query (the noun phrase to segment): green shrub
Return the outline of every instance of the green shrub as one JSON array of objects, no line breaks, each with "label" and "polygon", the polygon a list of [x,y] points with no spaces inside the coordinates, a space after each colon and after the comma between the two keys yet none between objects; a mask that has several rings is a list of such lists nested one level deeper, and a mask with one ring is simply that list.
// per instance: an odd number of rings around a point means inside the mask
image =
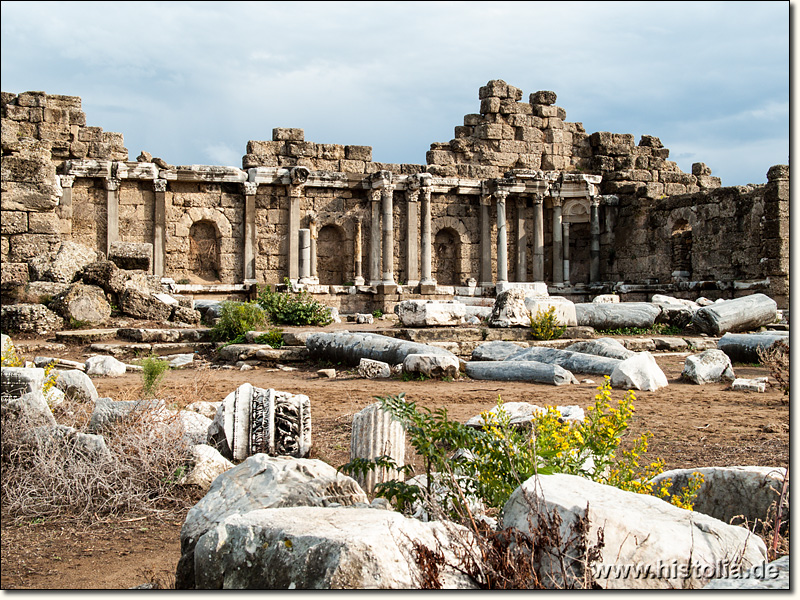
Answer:
[{"label": "green shrub", "polygon": [[276,328],[272,328],[267,332],[255,338],[255,342],[261,344],[267,344],[274,348],[280,348],[284,345],[283,334],[283,330]]},{"label": "green shrub", "polygon": [[558,319],[555,307],[551,306],[547,311],[539,310],[535,316],[531,315],[530,319],[531,333],[535,340],[550,340],[559,338],[564,332],[566,328],[558,325]]},{"label": "green shrub", "polygon": [[383,312],[380,310],[375,309],[372,313],[373,318],[376,319],[380,319],[382,316],[383,318]]},{"label": "green shrub", "polygon": [[142,360],[142,391],[143,397],[152,398],[156,393],[162,381],[170,367],[168,361],[152,356]]},{"label": "green shrub", "polygon": [[281,292],[273,291],[270,286],[266,286],[259,296],[258,303],[268,315],[271,322],[280,325],[308,326],[306,325],[323,326],[332,323],[332,318],[327,307],[312,298],[308,291],[294,291],[292,286],[288,279],[284,281],[289,285],[289,292]]},{"label": "green shrub", "polygon": [[244,335],[247,331],[256,330],[265,327],[268,321],[267,314],[257,302],[246,302],[226,301],[221,303],[220,310],[220,318],[214,326],[212,331],[212,335],[215,341],[230,342],[238,338],[244,339]]}]

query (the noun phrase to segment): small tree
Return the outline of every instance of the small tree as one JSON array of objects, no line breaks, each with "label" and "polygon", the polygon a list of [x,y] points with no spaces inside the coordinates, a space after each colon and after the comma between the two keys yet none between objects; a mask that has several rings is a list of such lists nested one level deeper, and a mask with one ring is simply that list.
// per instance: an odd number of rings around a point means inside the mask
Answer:
[{"label": "small tree", "polygon": [[567,327],[558,325],[558,318],[555,307],[551,306],[547,311],[540,309],[535,316],[531,315],[530,319],[531,333],[535,340],[547,340],[556,339],[562,336]]}]

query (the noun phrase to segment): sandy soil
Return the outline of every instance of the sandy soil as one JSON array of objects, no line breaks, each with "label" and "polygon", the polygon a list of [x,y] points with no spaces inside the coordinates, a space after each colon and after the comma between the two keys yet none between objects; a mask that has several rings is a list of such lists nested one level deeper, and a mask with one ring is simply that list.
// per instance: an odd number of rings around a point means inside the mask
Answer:
[{"label": "sandy soil", "polygon": [[[375,397],[401,393],[424,407],[447,407],[451,418],[463,421],[495,405],[499,395],[505,402],[523,401],[541,405],[577,404],[584,408],[592,404],[601,378],[576,374],[579,380],[590,377],[597,383],[558,387],[534,384],[462,380],[442,381],[363,380],[350,371],[339,371],[335,380],[318,378],[316,371],[324,365],[308,364],[291,371],[263,367],[248,371],[206,368],[170,372],[163,388],[166,395],[183,398],[182,403],[197,400],[219,401],[242,383],[309,395],[312,403],[312,456],[338,467],[349,459],[349,431],[353,414],[375,401]],[[658,392],[638,392],[630,435],[652,431],[649,456],[664,458],[667,468],[740,465],[787,466],[789,457],[789,408],[779,390],[770,387],[764,394],[733,392],[728,384],[691,385],[679,380],[685,356],[656,354],[656,358],[671,384]],[[53,521],[16,524],[4,515],[2,527],[2,588],[55,589],[126,588],[154,581],[168,587],[174,580],[174,569],[180,555],[179,533],[184,513],[161,521],[151,517],[78,526]],[[141,387],[140,377],[133,372],[120,378],[95,379],[99,395],[122,399]],[[761,367],[734,364],[737,377],[757,377],[769,374]],[[83,360],[89,348],[71,348],[60,356]],[[623,396],[622,392],[614,391],[615,399]]]}]

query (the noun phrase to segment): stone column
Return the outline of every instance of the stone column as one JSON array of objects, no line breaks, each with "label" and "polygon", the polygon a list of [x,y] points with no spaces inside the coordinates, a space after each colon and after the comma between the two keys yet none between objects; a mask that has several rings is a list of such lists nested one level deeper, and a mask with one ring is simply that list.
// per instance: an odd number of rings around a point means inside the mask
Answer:
[{"label": "stone column", "polygon": [[563,283],[563,256],[562,233],[562,199],[555,195],[552,199],[553,203],[553,224],[552,228],[553,232],[553,242],[552,247],[553,257],[552,261],[553,279],[554,284]]},{"label": "stone column", "polygon": [[300,219],[300,204],[303,191],[303,186],[307,180],[310,170],[305,167],[295,167],[290,170],[290,177],[289,194],[290,198],[289,211],[289,232],[287,260],[288,262],[288,276],[291,281],[296,282],[299,276],[299,241]]},{"label": "stone column", "polygon": [[300,229],[298,233],[299,247],[299,266],[298,270],[299,280],[300,283],[309,283],[311,260],[311,249],[310,247],[311,233],[309,229]]},{"label": "stone column", "polygon": [[370,191],[371,195],[371,225],[370,232],[371,236],[370,245],[370,286],[375,286],[379,285],[381,281],[380,277],[381,261],[380,207],[381,195],[380,190],[374,189]]},{"label": "stone column", "polygon": [[309,219],[310,241],[310,277],[313,283],[319,283],[317,264],[317,242],[316,215],[312,214]]},{"label": "stone column", "polygon": [[504,190],[497,190],[493,194],[497,204],[497,283],[508,282],[507,236],[506,203],[508,192]]},{"label": "stone column", "polygon": [[394,238],[393,217],[393,199],[394,185],[390,184],[385,184],[381,191],[382,243],[383,264],[382,285],[395,285],[394,274],[394,255],[393,242]]},{"label": "stone column", "polygon": [[590,231],[591,235],[590,258],[590,283],[598,282],[600,279],[600,225],[599,210],[600,196],[594,196],[590,198],[591,203],[590,214]]},{"label": "stone column", "polygon": [[75,176],[71,175],[61,175],[59,177],[62,190],[62,194],[56,211],[60,220],[60,231],[62,235],[71,236],[72,230],[72,188],[74,184]]},{"label": "stone column", "polygon": [[569,254],[569,247],[570,241],[569,234],[570,222],[563,222],[562,226],[563,228],[563,278],[565,283],[570,284]]},{"label": "stone column", "polygon": [[[405,453],[405,431],[401,423],[393,419],[390,413],[382,409],[378,402],[367,407],[354,415],[352,425],[350,459],[363,458],[369,460],[382,456],[388,456],[393,459],[396,465],[400,467],[404,465]],[[397,479],[403,480],[401,473],[395,470],[375,469],[363,477],[355,477],[367,494],[372,493],[375,484]]]},{"label": "stone column", "polygon": [[527,237],[525,229],[525,220],[524,216],[526,205],[526,199],[523,197],[517,197],[517,216],[516,239],[517,255],[515,273],[515,277],[516,281],[521,282],[527,281]]},{"label": "stone column", "polygon": [[420,290],[421,293],[433,293],[436,282],[432,277],[432,256],[431,223],[431,190],[426,181],[421,190],[421,206],[422,212],[421,235],[421,278],[420,285],[428,288],[426,291]]},{"label": "stone column", "polygon": [[409,185],[413,186],[406,189],[407,209],[407,225],[406,242],[407,272],[406,283],[410,286],[415,286],[419,284],[420,277],[419,270],[419,203],[420,189],[418,181]]},{"label": "stone column", "polygon": [[167,180],[163,179],[155,179],[153,182],[155,199],[154,208],[154,226],[153,249],[153,271],[154,275],[165,276],[166,250],[166,198]]},{"label": "stone column", "polygon": [[119,240],[119,192],[120,180],[112,178],[103,180],[105,188],[107,192],[107,240],[106,251],[107,257],[110,253],[111,245],[115,242]]},{"label": "stone column", "polygon": [[544,218],[543,209],[544,197],[540,194],[536,194],[533,199],[534,216],[533,217],[533,281],[544,281]]},{"label": "stone column", "polygon": [[355,221],[354,255],[354,285],[359,286],[363,286],[365,283],[362,270],[362,222],[359,216]]},{"label": "stone column", "polygon": [[257,238],[256,227],[256,218],[255,201],[258,184],[254,182],[243,182],[242,187],[245,198],[244,230],[243,249],[243,279],[245,283],[254,283],[256,278],[255,262]]},{"label": "stone column", "polygon": [[491,260],[492,256],[491,225],[490,218],[491,194],[482,194],[480,197],[480,250],[481,254],[480,263],[480,287],[491,287],[493,283],[492,267]]}]

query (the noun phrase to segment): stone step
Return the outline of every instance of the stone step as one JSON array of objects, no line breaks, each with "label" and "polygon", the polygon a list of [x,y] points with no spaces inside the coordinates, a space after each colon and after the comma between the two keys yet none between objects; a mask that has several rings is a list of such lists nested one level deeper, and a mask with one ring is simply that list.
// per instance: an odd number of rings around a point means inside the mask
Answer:
[{"label": "stone step", "polygon": [[118,329],[98,329],[72,330],[56,332],[55,335],[57,341],[72,344],[83,344],[97,342],[114,339],[118,336]]},{"label": "stone step", "polygon": [[227,362],[231,362],[256,360],[264,362],[300,362],[308,359],[309,353],[305,346],[285,346],[281,348],[271,348],[267,345],[261,344],[229,344],[218,349],[218,353],[221,359]]},{"label": "stone step", "polygon": [[144,356],[153,355],[162,356],[174,354],[191,353],[198,351],[208,351],[213,350],[215,344],[204,342],[181,342],[176,343],[97,343],[91,344],[90,349],[95,352],[111,355],[116,357],[123,356]]},{"label": "stone step", "polygon": [[199,342],[212,342],[212,329],[208,328],[175,328],[155,329],[133,328],[123,328],[118,330],[118,337],[134,342],[153,343]]}]

